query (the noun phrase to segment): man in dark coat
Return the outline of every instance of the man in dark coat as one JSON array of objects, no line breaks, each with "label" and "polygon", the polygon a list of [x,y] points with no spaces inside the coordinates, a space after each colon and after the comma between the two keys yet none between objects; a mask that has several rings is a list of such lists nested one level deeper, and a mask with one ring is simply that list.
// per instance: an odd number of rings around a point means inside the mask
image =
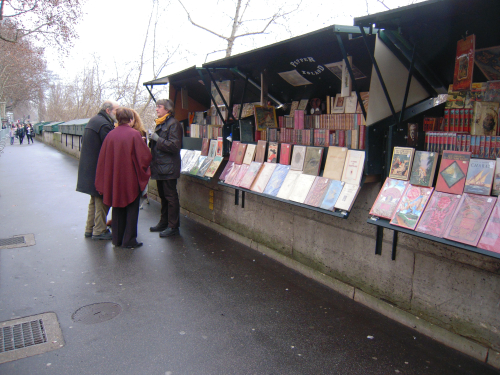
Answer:
[{"label": "man in dark coat", "polygon": [[111,101],[105,101],[97,115],[91,118],[85,128],[82,142],[78,172],[77,191],[91,195],[90,199],[87,222],[85,232],[85,237],[91,237],[97,240],[111,240],[112,237],[106,225],[106,218],[110,207],[104,204],[101,194],[98,193],[95,187],[95,180],[97,164],[100,151],[103,142],[109,132],[114,129],[115,115],[116,111],[119,107],[118,103]]},{"label": "man in dark coat", "polygon": [[112,212],[112,239],[113,245],[128,248],[136,248],[142,246],[142,242],[137,242],[137,226],[139,211],[139,204],[141,192],[145,189],[150,177],[151,154],[139,131],[130,127],[134,119],[132,110],[125,108],[119,108],[116,113],[118,127],[106,137],[101,149],[97,166],[95,186],[97,190],[103,194],[104,205],[113,207]]},{"label": "man in dark coat", "polygon": [[155,226],[150,228],[150,232],[160,232],[160,237],[167,237],[179,234],[179,225],[180,207],[177,189],[177,180],[180,175],[181,163],[180,150],[182,146],[183,131],[182,126],[174,117],[174,105],[172,101],[167,99],[162,99],[157,101],[156,112],[158,117],[156,120],[156,126],[154,132],[151,136],[150,145],[152,155],[151,170],[151,179],[157,180],[158,193],[161,200],[161,217],[159,223]]}]

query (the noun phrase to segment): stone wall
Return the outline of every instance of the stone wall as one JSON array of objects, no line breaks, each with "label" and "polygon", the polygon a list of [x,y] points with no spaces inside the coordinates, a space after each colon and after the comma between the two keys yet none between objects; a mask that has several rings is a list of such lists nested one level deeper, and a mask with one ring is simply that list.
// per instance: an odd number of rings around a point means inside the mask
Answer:
[{"label": "stone wall", "polygon": [[35,139],[40,140],[46,144],[50,145],[61,151],[70,155],[76,158],[80,158],[80,148],[81,136],[73,135],[63,134],[59,132],[43,132],[42,135],[37,135]]}]

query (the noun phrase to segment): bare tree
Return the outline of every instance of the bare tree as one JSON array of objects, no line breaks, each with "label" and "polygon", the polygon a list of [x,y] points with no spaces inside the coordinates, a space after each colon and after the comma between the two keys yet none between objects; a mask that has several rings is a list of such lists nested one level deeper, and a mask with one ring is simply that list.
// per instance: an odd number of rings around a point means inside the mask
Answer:
[{"label": "bare tree", "polygon": [[[236,5],[234,14],[231,18],[231,30],[226,34],[220,33],[201,25],[193,20],[190,13],[184,5],[182,1],[178,0],[181,5],[186,12],[188,19],[191,24],[216,36],[226,41],[227,42],[226,53],[226,57],[231,56],[234,44],[237,38],[239,38],[261,34],[265,34],[271,25],[276,24],[278,20],[283,19],[300,8],[302,0],[288,10],[285,5],[278,8],[276,12],[269,16],[261,19],[245,19],[245,15],[251,4],[251,0],[236,0]],[[259,20],[261,24],[258,29],[251,31],[243,26],[247,23],[254,22]]]}]

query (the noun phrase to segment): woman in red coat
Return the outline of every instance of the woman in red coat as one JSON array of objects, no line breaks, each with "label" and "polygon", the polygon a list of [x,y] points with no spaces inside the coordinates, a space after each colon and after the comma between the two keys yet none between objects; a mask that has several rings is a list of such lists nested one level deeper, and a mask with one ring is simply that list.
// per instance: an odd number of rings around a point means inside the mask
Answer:
[{"label": "woman in red coat", "polygon": [[95,186],[98,192],[102,194],[104,204],[112,207],[112,245],[128,248],[135,248],[144,245],[137,241],[137,226],[141,193],[145,188],[151,174],[149,166],[152,158],[149,149],[142,138],[140,133],[129,126],[134,118],[133,112],[126,108],[119,108],[116,112],[118,126],[108,134],[101,148],[97,168]]}]

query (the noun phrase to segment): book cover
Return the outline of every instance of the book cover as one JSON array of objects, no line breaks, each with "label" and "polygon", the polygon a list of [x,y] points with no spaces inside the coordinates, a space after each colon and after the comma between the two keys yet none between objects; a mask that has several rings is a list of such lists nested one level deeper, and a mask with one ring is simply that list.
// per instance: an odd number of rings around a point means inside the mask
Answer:
[{"label": "book cover", "polygon": [[345,98],[340,95],[342,94],[337,94],[335,98],[335,102],[333,107],[332,109],[332,113],[335,114],[340,114],[344,113],[345,109]]},{"label": "book cover", "polygon": [[255,157],[255,161],[259,163],[263,163],[264,161],[266,148],[267,142],[264,140],[259,140],[257,144]]},{"label": "book cover", "polygon": [[240,142],[253,142],[254,140],[254,126],[253,119],[247,118],[246,119],[240,120],[239,119],[240,137]]},{"label": "book cover", "polygon": [[270,107],[264,106],[256,105],[254,106],[255,116],[256,131],[262,131],[268,128],[278,128],[275,111],[275,107],[271,106]]},{"label": "book cover", "polygon": [[306,146],[294,145],[293,150],[291,162],[291,170],[296,170],[301,171],[303,170],[306,151],[307,147]]},{"label": "book cover", "polygon": [[487,84],[485,96],[485,101],[488,102],[496,102],[500,103],[500,80],[495,80],[497,81],[488,81]]},{"label": "book cover", "polygon": [[239,184],[239,186],[246,189],[250,189],[253,183],[263,164],[258,162],[252,161],[247,171],[242,179]]},{"label": "book cover", "polygon": [[309,102],[309,99],[301,99],[297,107],[297,110],[304,111],[305,111]]},{"label": "book cover", "polygon": [[453,89],[456,91],[462,91],[471,90],[472,81],[474,64],[475,46],[475,35],[471,35],[464,39],[460,39],[457,43],[457,46],[453,84]]},{"label": "book cover", "polygon": [[223,138],[221,137],[217,137],[217,143],[216,156],[220,156],[221,158],[223,155]]},{"label": "book cover", "polygon": [[248,170],[250,166],[249,164],[242,164],[238,171],[238,172],[230,184],[235,186],[239,186],[243,178]]},{"label": "book cover", "polygon": [[[219,178],[222,181],[224,181],[232,169],[235,164],[233,161],[228,161],[228,162],[225,167]],[[200,169],[200,174],[201,172],[201,167]],[[208,170],[208,167],[207,168]]]},{"label": "book cover", "polygon": [[331,182],[331,180],[326,177],[316,177],[312,186],[304,202],[307,206],[308,205],[315,207],[319,207],[321,204]]},{"label": "book cover", "polygon": [[232,168],[228,173],[224,181],[227,184],[232,184],[232,183],[236,177],[242,164],[237,164],[235,163]]},{"label": "book cover", "polygon": [[415,185],[430,187],[433,185],[434,179],[438,158],[436,153],[423,151],[416,151],[415,153],[413,165],[412,170],[410,177],[410,184]]},{"label": "book cover", "polygon": [[303,173],[306,174],[317,176],[319,175],[322,159],[323,151],[323,147],[307,147],[303,167]]},{"label": "book cover", "polygon": [[207,158],[207,156],[204,156],[200,155],[197,161],[193,166],[189,172],[192,175],[197,175],[199,171],[199,170],[203,163]]},{"label": "book cover", "polygon": [[330,180],[330,183],[326,192],[319,207],[323,209],[333,211],[336,202],[342,191],[343,187],[345,183],[341,181],[337,180]]},{"label": "book cover", "polygon": [[496,136],[498,127],[498,116],[500,103],[493,102],[477,101],[473,105],[473,115],[470,132],[471,132],[471,135],[490,136]]},{"label": "book cover", "polygon": [[[362,103],[365,109],[365,113],[367,113],[368,109],[369,97],[369,92],[361,92],[360,94],[362,101]],[[358,113],[362,113],[361,105],[358,101],[356,112]]]},{"label": "book cover", "polygon": [[[341,95],[344,97],[348,97],[351,95],[352,87],[352,82],[347,65],[347,63],[344,59],[342,66],[342,70],[341,91]],[[348,55],[347,60],[348,62],[352,69],[352,57]]]},{"label": "book cover", "polygon": [[263,192],[265,194],[273,196],[277,195],[290,169],[289,165],[278,164],[275,169],[270,179]]},{"label": "book cover", "polygon": [[487,221],[495,204],[496,198],[472,194],[464,193],[445,232],[444,238],[473,246],[477,246],[478,243]]},{"label": "book cover", "polygon": [[290,116],[292,116],[292,118],[295,112],[298,108],[299,104],[299,101],[292,101],[290,111]]},{"label": "book cover", "polygon": [[361,180],[363,172],[365,155],[365,151],[352,150],[348,150],[341,180],[349,184],[356,185],[360,185]]},{"label": "book cover", "polygon": [[210,143],[208,155],[209,158],[212,159],[216,156],[217,150],[217,140],[213,139],[209,141],[211,142]]},{"label": "book cover", "polygon": [[494,175],[492,191],[492,195],[499,196],[500,194],[500,158],[497,158],[496,161],[495,173]]},{"label": "book cover", "polygon": [[449,223],[461,198],[461,195],[456,195],[435,191],[434,191],[425,209],[415,230],[418,232],[425,233],[437,237],[442,238]]},{"label": "book cover", "polygon": [[247,144],[243,143],[240,143],[238,149],[238,150],[235,161],[236,164],[242,164],[244,159],[247,147]]},{"label": "book cover", "polygon": [[407,146],[410,147],[417,147],[419,138],[418,131],[418,124],[416,123],[408,123],[407,125],[408,129],[407,140]]},{"label": "book cover", "polygon": [[495,46],[477,50],[476,49],[475,56],[475,62],[487,79],[488,80],[500,80],[500,46]]},{"label": "book cover", "polygon": [[465,181],[470,159],[470,152],[448,151],[444,151],[441,161],[435,190],[456,195],[461,195],[463,192]]},{"label": "book cover", "polygon": [[345,100],[345,113],[356,113],[357,101],[357,96],[355,92],[352,92],[350,96],[344,98]]},{"label": "book cover", "polygon": [[186,164],[184,170],[181,169],[181,172],[188,173],[189,173],[192,168],[194,167],[198,160],[201,154],[201,150],[195,150],[192,155],[192,156]]},{"label": "book cover", "polygon": [[396,208],[399,203],[408,184],[408,181],[386,178],[386,179],[371,209],[369,214],[375,216],[391,220],[394,215]]},{"label": "book cover", "polygon": [[413,148],[401,147],[394,147],[389,175],[390,178],[405,180],[409,180],[412,163],[415,150]]},{"label": "book cover", "polygon": [[350,212],[350,211],[359,192],[361,186],[345,183],[341,192],[334,206],[337,210],[344,211]]},{"label": "book cover", "polygon": [[223,159],[224,158],[220,156],[216,156],[213,160],[206,172],[205,175],[205,177],[209,177],[210,178],[214,176],[218,169]]},{"label": "book cover", "polygon": [[279,165],[276,163],[265,162],[259,173],[255,179],[250,189],[253,191],[260,193],[263,193],[276,168]]},{"label": "book cover", "polygon": [[300,203],[304,203],[305,200],[315,180],[316,176],[312,175],[304,174],[300,174],[297,178],[291,191],[288,198],[289,200]]},{"label": "book cover", "polygon": [[243,159],[243,163],[241,164],[248,164],[248,165],[254,160],[256,149],[256,145],[254,144],[248,144],[246,150],[245,155]]},{"label": "book cover", "polygon": [[302,173],[301,171],[294,170],[290,170],[287,174],[276,196],[276,197],[287,200],[289,199],[289,196],[294,186],[297,179]]},{"label": "book cover", "polygon": [[272,163],[277,163],[278,147],[278,143],[276,142],[270,142],[269,144],[268,151],[267,162]]},{"label": "book cover", "polygon": [[235,161],[237,156],[240,143],[239,141],[233,141],[230,153],[229,160],[230,162],[234,162]]},{"label": "book cover", "polygon": [[187,166],[190,162],[192,158],[193,158],[195,153],[194,150],[187,150],[181,160],[181,172],[187,172]]},{"label": "book cover", "polygon": [[201,156],[208,156],[209,146],[209,139],[207,138],[203,138],[202,143]]},{"label": "book cover", "polygon": [[489,196],[491,192],[495,170],[495,166],[496,162],[492,160],[482,159],[471,159],[469,163],[464,190],[465,193],[477,194],[481,195],[485,195]]},{"label": "book cover", "polygon": [[287,143],[282,143],[281,146],[280,160],[280,164],[286,165],[290,165],[291,147],[291,145]]},{"label": "book cover", "polygon": [[478,244],[477,247],[482,249],[500,253],[500,202],[497,198],[497,200],[489,218],[486,225]]},{"label": "book cover", "polygon": [[414,230],[424,210],[434,188],[416,186],[408,184],[390,222],[390,224]]},{"label": "book cover", "polygon": [[328,149],[323,176],[333,180],[341,180],[347,153],[347,148],[343,147],[330,146]]}]

